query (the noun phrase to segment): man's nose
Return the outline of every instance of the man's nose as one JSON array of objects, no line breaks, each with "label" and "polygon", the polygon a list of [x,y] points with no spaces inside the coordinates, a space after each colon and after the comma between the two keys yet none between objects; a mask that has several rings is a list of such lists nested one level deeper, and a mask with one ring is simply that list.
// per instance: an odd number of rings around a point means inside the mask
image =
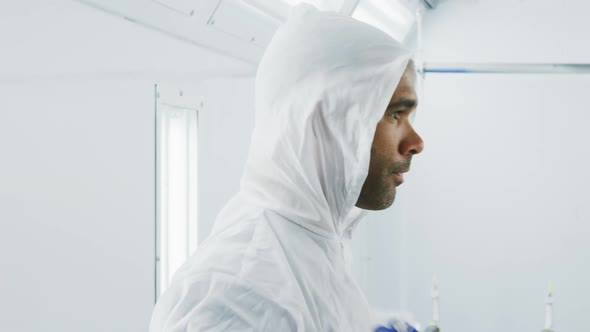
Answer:
[{"label": "man's nose", "polygon": [[410,127],[410,130],[402,142],[400,146],[400,153],[403,155],[412,155],[421,153],[424,147],[424,143],[422,139],[413,128]]}]

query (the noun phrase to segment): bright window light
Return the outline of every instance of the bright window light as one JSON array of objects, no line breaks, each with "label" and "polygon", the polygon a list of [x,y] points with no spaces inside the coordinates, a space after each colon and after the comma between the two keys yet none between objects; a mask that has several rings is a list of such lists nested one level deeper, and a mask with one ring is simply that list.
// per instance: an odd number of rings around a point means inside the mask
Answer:
[{"label": "bright window light", "polygon": [[404,4],[398,0],[360,0],[352,15],[354,18],[374,26],[390,35],[398,41],[403,42],[407,35],[410,31],[415,21],[415,14]]},{"label": "bright window light", "polygon": [[168,286],[174,273],[185,261],[196,248],[198,232],[197,224],[198,194],[197,190],[198,156],[198,109],[183,106],[176,100],[167,100],[159,90],[158,95],[156,112],[157,118],[157,139],[156,148],[157,170],[157,184],[156,203],[157,207],[156,228],[156,296],[160,295]]},{"label": "bright window light", "polygon": [[266,15],[278,20],[281,22],[285,21],[289,13],[289,8],[301,3],[307,3],[313,5],[321,10],[325,10],[340,11],[343,5],[343,0],[242,0],[242,2],[251,7],[252,7]]},{"label": "bright window light", "polygon": [[327,10],[325,9],[333,10],[341,7],[342,5],[346,0],[281,0],[281,1],[290,5],[290,6],[294,6],[301,3],[307,3],[313,5],[321,10]]}]

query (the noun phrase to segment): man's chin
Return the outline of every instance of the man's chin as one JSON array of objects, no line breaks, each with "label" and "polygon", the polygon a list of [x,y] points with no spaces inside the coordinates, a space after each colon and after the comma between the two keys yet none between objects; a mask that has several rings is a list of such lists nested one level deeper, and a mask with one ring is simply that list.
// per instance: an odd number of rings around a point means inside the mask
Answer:
[{"label": "man's chin", "polygon": [[386,205],[384,208],[384,209],[388,208],[392,206],[395,200],[396,194],[397,191],[395,187],[394,187],[392,191],[392,192],[391,196]]},{"label": "man's chin", "polygon": [[366,210],[377,211],[384,210],[390,207],[393,203],[395,199],[396,193],[395,187],[394,187],[387,197],[383,197],[380,199],[376,200],[372,202],[368,202],[360,203],[362,202],[357,202],[356,206],[359,208]]}]

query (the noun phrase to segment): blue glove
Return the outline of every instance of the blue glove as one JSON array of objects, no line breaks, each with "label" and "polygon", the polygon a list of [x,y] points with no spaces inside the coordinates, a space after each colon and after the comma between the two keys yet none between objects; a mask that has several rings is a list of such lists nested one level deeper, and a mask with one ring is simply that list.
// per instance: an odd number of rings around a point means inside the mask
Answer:
[{"label": "blue glove", "polygon": [[397,321],[394,321],[390,322],[389,327],[384,326],[380,326],[376,328],[374,332],[418,332],[415,328],[404,322]]}]

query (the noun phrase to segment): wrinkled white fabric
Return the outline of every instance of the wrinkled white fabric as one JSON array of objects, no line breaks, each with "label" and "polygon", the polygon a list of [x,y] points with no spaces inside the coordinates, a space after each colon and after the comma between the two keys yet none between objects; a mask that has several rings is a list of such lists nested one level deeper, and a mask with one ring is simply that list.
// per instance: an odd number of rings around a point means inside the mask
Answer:
[{"label": "wrinkled white fabric", "polygon": [[351,18],[317,10],[310,5],[299,5],[293,9],[286,23],[278,30],[261,60],[256,79],[256,116],[250,151],[239,191],[220,212],[211,235],[176,273],[170,286],[158,301],[152,317],[150,332],[243,331],[372,331],[368,304],[351,275],[349,245],[352,228],[367,212],[354,206],[368,172],[370,150],[376,127],[409,61],[410,52],[383,32]]}]

